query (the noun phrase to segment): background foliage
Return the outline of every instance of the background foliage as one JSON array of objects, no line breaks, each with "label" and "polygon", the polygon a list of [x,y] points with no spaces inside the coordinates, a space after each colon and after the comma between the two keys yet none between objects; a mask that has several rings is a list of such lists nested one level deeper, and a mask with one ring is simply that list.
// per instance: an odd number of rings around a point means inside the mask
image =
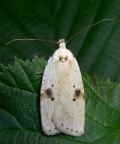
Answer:
[{"label": "background foliage", "polygon": [[119,47],[120,43],[120,20],[119,22],[120,14],[120,0],[64,0],[35,0],[37,1],[29,0],[10,0],[12,1],[5,0],[1,0],[0,3],[0,61],[3,63],[9,63],[14,60],[13,57],[18,57],[24,59],[30,58],[36,55],[42,56],[47,59],[53,53],[56,48],[54,45],[43,42],[33,42],[27,41],[25,42],[19,41],[6,46],[6,42],[12,39],[17,38],[39,38],[50,39],[58,41],[59,38],[69,39],[73,34],[103,18],[112,18],[115,20],[102,23],[85,32],[81,33],[81,35],[75,38],[69,43],[67,47],[73,52],[77,59],[83,71],[86,71],[91,74],[99,76],[105,78],[110,78],[115,81],[120,81],[120,72],[119,74],[120,66],[120,59],[119,61],[120,53]]},{"label": "background foliage", "polygon": [[7,46],[6,43],[15,38],[40,38],[49,39],[57,41],[61,38],[69,39],[73,34],[98,21],[104,18],[112,18],[115,20],[102,23],[82,33],[71,41],[67,46],[74,54],[80,65],[82,71],[94,76],[96,75],[103,79],[110,79],[115,82],[120,82],[120,37],[120,0],[45,0],[10,0],[12,1],[2,0],[0,2],[0,62],[4,64],[9,64],[14,62],[14,56],[22,59],[16,59],[14,65],[5,66],[3,65],[0,66],[0,144],[10,144],[8,143],[17,144],[39,144],[37,143],[46,144],[46,143],[65,144],[119,144],[120,140],[120,85],[113,83],[108,80],[103,81],[96,78],[91,78],[87,75],[83,76],[86,94],[86,116],[85,135],[77,138],[64,135],[61,134],[53,137],[48,137],[43,134],[40,127],[38,98],[37,94],[39,87],[39,82],[40,78],[34,74],[39,71],[43,71],[46,61],[36,58],[31,62],[28,60],[25,63],[23,60],[31,59],[36,55],[44,58],[47,60],[53,53],[56,50],[57,46],[49,43],[39,42],[21,41],[15,42]]},{"label": "background foliage", "polygon": [[35,74],[35,73],[39,71],[43,71],[45,65],[45,61],[35,58],[32,63],[28,60],[25,62],[16,58],[14,66],[1,66],[0,79],[0,144],[60,144],[119,144],[120,140],[120,85],[113,83],[109,81],[104,81],[96,79],[97,78],[92,79],[87,75],[83,76],[85,91],[86,104],[85,127],[85,134],[80,137],[73,137],[61,134],[54,136],[49,137],[44,135],[41,128],[39,108],[40,108],[39,103],[39,91],[37,95],[37,92],[39,89],[40,76]]}]

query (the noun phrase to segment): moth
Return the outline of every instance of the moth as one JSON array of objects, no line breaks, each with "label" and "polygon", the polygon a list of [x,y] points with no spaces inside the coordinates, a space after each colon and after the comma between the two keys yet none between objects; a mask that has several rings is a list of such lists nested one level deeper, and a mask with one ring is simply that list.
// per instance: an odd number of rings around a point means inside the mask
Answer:
[{"label": "moth", "polygon": [[65,40],[64,39],[60,39],[58,43],[59,44],[59,48],[55,51],[52,57],[50,57],[44,71],[41,88],[40,95],[40,102],[41,120],[43,132],[47,135],[54,135],[61,132],[62,133],[67,134],[73,136],[80,136],[85,133],[84,132],[85,114],[85,105],[84,90],[83,83],[79,66],[75,58],[71,52],[71,51],[66,48]]}]

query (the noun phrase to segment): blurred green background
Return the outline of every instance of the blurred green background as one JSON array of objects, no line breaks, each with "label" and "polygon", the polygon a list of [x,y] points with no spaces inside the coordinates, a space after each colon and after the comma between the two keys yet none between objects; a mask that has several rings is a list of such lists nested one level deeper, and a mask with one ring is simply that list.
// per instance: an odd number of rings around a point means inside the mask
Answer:
[{"label": "blurred green background", "polygon": [[110,78],[111,80],[119,82],[120,80],[120,20],[119,22],[120,14],[120,0],[35,0],[37,1],[29,0],[1,0],[0,3],[0,62],[6,64],[14,62],[14,57],[18,57],[22,59],[32,58],[37,55],[46,59],[47,60],[53,53],[57,47],[52,44],[43,42],[19,41],[13,43],[7,46],[6,43],[11,40],[15,38],[41,38],[54,40],[58,41],[59,38],[63,38],[68,39],[75,33],[92,24],[102,19],[107,18],[112,18],[115,20],[111,21],[104,22],[82,33],[78,36],[73,39],[67,46],[74,54],[78,61],[83,72],[87,72],[92,75],[96,75],[100,77],[105,79]]}]

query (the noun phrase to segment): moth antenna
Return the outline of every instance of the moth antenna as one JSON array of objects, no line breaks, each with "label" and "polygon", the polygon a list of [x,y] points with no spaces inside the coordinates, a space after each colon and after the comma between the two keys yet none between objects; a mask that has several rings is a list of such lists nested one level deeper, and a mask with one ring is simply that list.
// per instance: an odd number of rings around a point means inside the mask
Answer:
[{"label": "moth antenna", "polygon": [[35,75],[42,75],[44,73],[42,72],[36,72]]},{"label": "moth antenna", "polygon": [[115,19],[103,19],[101,20],[100,20],[93,24],[87,27],[76,33],[66,41],[66,44],[68,44],[71,40],[82,32],[87,30],[105,21],[111,21]]},{"label": "moth antenna", "polygon": [[39,39],[27,38],[21,39],[23,38],[17,38],[19,39],[14,39],[10,41],[7,42],[6,45],[10,45],[9,44],[14,42],[17,41],[39,41],[52,43],[57,44],[57,42],[52,40]]}]

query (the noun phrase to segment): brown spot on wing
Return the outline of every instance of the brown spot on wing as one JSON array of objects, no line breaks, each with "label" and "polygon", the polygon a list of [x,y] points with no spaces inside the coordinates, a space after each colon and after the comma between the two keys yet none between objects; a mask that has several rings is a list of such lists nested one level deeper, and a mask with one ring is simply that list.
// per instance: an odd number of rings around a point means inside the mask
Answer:
[{"label": "brown spot on wing", "polygon": [[80,89],[76,89],[75,92],[75,97],[79,97],[81,93]]},{"label": "brown spot on wing", "polygon": [[53,84],[50,86],[54,87],[54,84]]},{"label": "brown spot on wing", "polygon": [[76,101],[75,97],[74,99],[73,97],[73,101]]},{"label": "brown spot on wing", "polygon": [[75,101],[80,98],[84,98],[84,95],[80,89],[75,89],[74,94],[73,101]]},{"label": "brown spot on wing", "polygon": [[52,97],[53,93],[51,89],[52,88],[49,88],[45,90],[45,94],[49,97]]},{"label": "brown spot on wing", "polygon": [[72,86],[75,88],[75,85]]},{"label": "brown spot on wing", "polygon": [[52,96],[51,101],[54,101],[54,97],[53,98]]}]

